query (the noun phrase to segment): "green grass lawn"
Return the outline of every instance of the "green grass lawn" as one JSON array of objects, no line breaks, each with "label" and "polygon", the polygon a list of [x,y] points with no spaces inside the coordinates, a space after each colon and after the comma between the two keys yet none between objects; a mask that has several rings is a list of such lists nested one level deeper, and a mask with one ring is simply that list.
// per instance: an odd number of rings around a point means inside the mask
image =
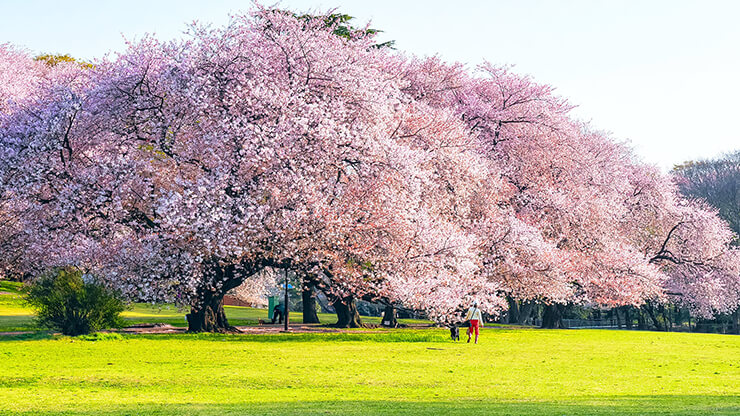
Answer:
[{"label": "green grass lawn", "polygon": [[0,414],[63,415],[262,415],[473,414],[636,414],[695,415],[740,414],[740,338],[726,335],[594,330],[521,330],[483,329],[481,345],[449,342],[443,330],[427,329],[369,333],[250,335],[130,335],[96,342],[66,337],[39,339],[42,335],[0,338]]},{"label": "green grass lawn", "polygon": [[[20,293],[21,283],[0,280],[0,332],[37,330],[33,321],[33,313],[24,302]],[[173,305],[139,304],[131,304],[131,308],[122,314],[129,325],[148,323],[165,323],[175,326],[186,327],[187,323],[185,319],[186,310],[181,310]],[[225,306],[226,312],[230,324],[238,326],[257,325],[259,319],[267,320],[268,310],[234,306]],[[336,323],[337,318],[335,314],[320,313],[319,318],[322,323],[331,324]],[[291,322],[302,322],[302,314],[298,312],[290,312]],[[363,317],[363,322],[375,324],[380,324],[381,317]],[[407,324],[422,324],[430,322],[420,320],[400,319],[399,322]]]},{"label": "green grass lawn", "polygon": [[[596,330],[483,329],[480,345],[451,342],[443,329],[376,330],[365,333],[240,335],[185,334],[173,335],[105,335],[97,341],[38,333],[19,336],[0,336],[0,415],[328,415],[443,415],[494,414],[597,415],[606,414],[719,415],[740,414],[740,337],[729,335]],[[132,320],[183,319],[180,311],[136,306],[127,317]],[[0,322],[8,326],[24,307],[16,295],[0,295]],[[245,308],[230,310],[233,319],[254,320],[267,312]],[[18,289],[0,281],[0,291],[13,292]]]}]

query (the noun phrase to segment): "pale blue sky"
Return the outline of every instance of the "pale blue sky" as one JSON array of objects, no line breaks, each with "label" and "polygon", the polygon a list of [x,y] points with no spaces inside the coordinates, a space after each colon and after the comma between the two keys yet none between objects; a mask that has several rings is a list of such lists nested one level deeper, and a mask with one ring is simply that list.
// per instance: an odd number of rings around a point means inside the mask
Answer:
[{"label": "pale blue sky", "polygon": [[[499,64],[513,64],[517,72],[531,74],[537,81],[554,85],[559,93],[578,106],[574,114],[601,129],[611,131],[617,139],[630,141],[643,160],[669,169],[674,163],[740,149],[740,133],[735,123],[740,117],[740,1],[529,1],[396,1],[286,0],[280,6],[300,11],[334,8],[358,18],[358,22],[371,21],[373,27],[384,30],[383,39],[394,39],[398,49],[421,55],[437,54],[446,59],[463,62],[472,67],[484,60]],[[36,53],[66,53],[85,59],[99,57],[111,50],[122,50],[123,37],[136,38],[149,31],[165,39],[180,36],[187,23],[195,20],[225,25],[229,13],[251,8],[251,1],[128,0],[124,1],[82,1],[0,0],[0,41],[22,45]]]}]

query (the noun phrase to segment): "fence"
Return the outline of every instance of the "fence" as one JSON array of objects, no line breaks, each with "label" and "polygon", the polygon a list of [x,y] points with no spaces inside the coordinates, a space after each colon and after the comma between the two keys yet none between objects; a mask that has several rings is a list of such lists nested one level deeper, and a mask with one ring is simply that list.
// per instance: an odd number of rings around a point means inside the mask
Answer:
[{"label": "fence", "polygon": [[[686,322],[679,325],[674,324],[670,326],[669,331],[674,332],[693,332],[712,333],[731,334],[739,332],[730,322],[719,323],[701,323],[692,323],[690,328]],[[607,319],[595,320],[573,319],[561,319],[566,328],[573,329],[628,329],[624,322],[617,322],[617,319]],[[640,329],[635,321],[629,329],[636,330]],[[534,324],[539,326],[542,323],[538,320],[535,320]],[[646,330],[653,330],[653,326],[649,326]]]},{"label": "fence", "polygon": [[562,319],[563,323],[566,328],[578,329],[599,328],[617,328],[619,327],[616,319],[587,320],[579,319]]}]

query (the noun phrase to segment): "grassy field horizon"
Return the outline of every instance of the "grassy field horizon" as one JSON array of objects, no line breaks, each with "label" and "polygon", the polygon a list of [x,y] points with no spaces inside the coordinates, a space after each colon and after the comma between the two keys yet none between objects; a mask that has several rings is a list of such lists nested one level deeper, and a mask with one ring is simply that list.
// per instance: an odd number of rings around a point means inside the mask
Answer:
[{"label": "grassy field horizon", "polygon": [[[0,335],[0,415],[296,415],[465,415],[474,414],[497,415],[740,415],[740,337],[732,335],[605,330],[555,330],[485,327],[479,345],[451,341],[447,330],[436,328],[387,329],[334,333],[129,335],[114,333],[77,337],[60,336],[41,331],[16,336]],[[30,318],[19,297],[16,285],[0,284],[0,326],[27,325]],[[182,318],[181,310],[158,310],[148,316],[145,306],[128,312],[130,322]],[[237,309],[245,323],[265,310]]]},{"label": "grassy field horizon", "polygon": [[59,336],[32,336],[0,337],[0,414],[29,415],[85,415],[114,414],[159,415],[190,414],[194,415],[373,414],[640,414],[695,415],[740,414],[740,338],[726,335],[598,330],[483,329],[480,345],[450,341],[443,329],[405,329],[389,332],[322,334],[236,335],[192,334],[168,335],[117,335],[97,341]]}]

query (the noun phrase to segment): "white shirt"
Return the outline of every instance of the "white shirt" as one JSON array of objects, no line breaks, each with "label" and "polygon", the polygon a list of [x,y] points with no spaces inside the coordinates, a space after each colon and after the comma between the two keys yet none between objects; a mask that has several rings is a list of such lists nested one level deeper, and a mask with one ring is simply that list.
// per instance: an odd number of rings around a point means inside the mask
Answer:
[{"label": "white shirt", "polygon": [[483,323],[482,316],[480,309],[473,307],[471,307],[468,311],[465,320],[478,320],[481,324]]}]

